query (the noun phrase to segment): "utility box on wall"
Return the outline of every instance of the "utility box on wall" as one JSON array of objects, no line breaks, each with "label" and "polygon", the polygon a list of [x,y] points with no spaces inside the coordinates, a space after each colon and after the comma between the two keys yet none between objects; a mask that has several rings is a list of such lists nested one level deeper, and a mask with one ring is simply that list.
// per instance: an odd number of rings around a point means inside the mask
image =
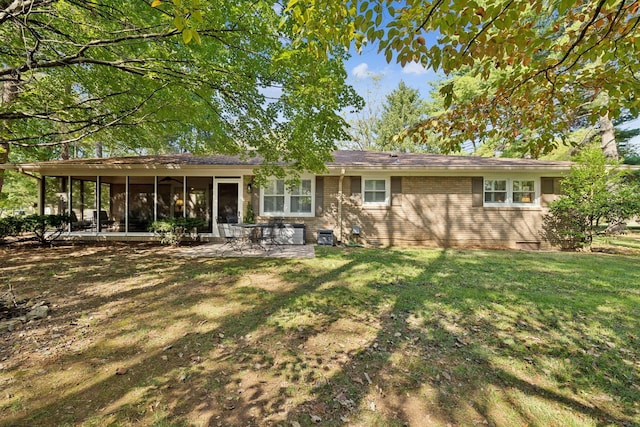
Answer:
[{"label": "utility box on wall", "polygon": [[329,229],[319,229],[318,232],[317,244],[322,245],[333,246],[334,242],[333,230]]}]

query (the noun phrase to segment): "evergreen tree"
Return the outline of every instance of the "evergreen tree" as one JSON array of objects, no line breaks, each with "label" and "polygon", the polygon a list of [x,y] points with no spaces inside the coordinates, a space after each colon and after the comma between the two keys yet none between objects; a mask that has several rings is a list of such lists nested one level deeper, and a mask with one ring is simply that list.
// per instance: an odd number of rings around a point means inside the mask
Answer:
[{"label": "evergreen tree", "polygon": [[381,116],[375,125],[374,130],[376,134],[376,147],[381,150],[388,151],[413,152],[430,152],[434,151],[434,147],[427,143],[416,141],[406,133],[410,128],[418,123],[425,118],[426,114],[425,102],[420,98],[419,90],[407,86],[402,80],[396,89],[387,95]]}]

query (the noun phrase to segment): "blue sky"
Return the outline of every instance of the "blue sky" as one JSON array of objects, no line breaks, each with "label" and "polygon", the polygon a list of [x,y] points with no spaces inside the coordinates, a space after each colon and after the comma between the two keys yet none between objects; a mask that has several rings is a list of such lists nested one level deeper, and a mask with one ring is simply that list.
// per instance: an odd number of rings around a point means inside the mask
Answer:
[{"label": "blue sky", "polygon": [[[416,63],[410,63],[403,67],[393,61],[387,64],[383,54],[378,54],[376,45],[370,45],[364,47],[359,55],[352,47],[351,52],[351,58],[346,62],[345,67],[348,74],[348,83],[355,88],[358,93],[366,99],[367,92],[375,92],[375,95],[383,101],[386,95],[397,87],[401,79],[408,86],[419,90],[423,99],[429,99],[429,94],[431,90],[429,83],[437,79],[438,75],[431,69],[427,69]],[[428,45],[436,42],[436,35],[429,35],[427,41]],[[378,76],[377,83],[374,83],[374,76]]]},{"label": "blue sky", "polygon": [[[408,86],[419,90],[422,98],[428,100],[431,89],[430,83],[440,77],[431,69],[426,69],[416,63],[407,64],[404,68],[395,62],[387,63],[383,54],[377,53],[377,46],[365,46],[359,55],[352,49],[352,56],[345,64],[345,68],[348,75],[347,81],[366,101],[380,104],[384,102],[386,95],[396,88],[401,80]],[[640,117],[622,126],[624,128],[640,128]],[[632,144],[640,149],[640,136],[631,140]],[[374,80],[374,76],[378,77],[377,84]],[[435,37],[427,42],[435,42]]]}]

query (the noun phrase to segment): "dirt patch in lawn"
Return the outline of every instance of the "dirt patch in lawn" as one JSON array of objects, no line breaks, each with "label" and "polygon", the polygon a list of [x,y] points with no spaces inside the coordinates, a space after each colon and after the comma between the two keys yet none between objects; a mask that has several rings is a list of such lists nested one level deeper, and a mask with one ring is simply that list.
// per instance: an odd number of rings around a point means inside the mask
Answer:
[{"label": "dirt patch in lawn", "polygon": [[[86,426],[273,425],[549,425],[632,424],[637,418],[635,378],[638,372],[637,317],[628,313],[636,289],[626,279],[606,286],[579,273],[581,266],[591,263],[604,280],[617,276],[607,269],[625,274],[633,261],[595,258],[585,264],[583,254],[537,254],[500,252],[499,258],[488,252],[389,251],[322,249],[317,259],[195,259],[173,256],[180,250],[151,244],[66,244],[46,248],[27,245],[0,248],[0,283],[12,285],[18,300],[49,307],[48,316],[23,323],[0,335],[0,425],[39,426],[82,425]],[[575,292],[575,281],[588,288],[584,294]],[[513,271],[529,271],[528,276],[515,276]],[[606,303],[595,297],[606,291]]]}]

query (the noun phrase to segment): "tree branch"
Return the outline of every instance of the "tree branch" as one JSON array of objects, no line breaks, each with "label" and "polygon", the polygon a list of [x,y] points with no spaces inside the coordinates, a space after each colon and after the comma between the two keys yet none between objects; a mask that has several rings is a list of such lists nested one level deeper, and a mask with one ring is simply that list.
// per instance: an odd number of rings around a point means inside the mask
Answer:
[{"label": "tree branch", "polygon": [[[114,126],[141,109],[156,93],[168,86],[168,83],[166,83],[152,91],[146,98],[141,101],[133,108],[127,111],[121,116],[117,117],[113,120],[104,124],[100,125],[95,128],[90,129],[75,137],[60,141],[50,142],[43,142],[36,144],[40,147],[49,147],[72,143],[80,140],[107,128]],[[66,132],[62,132],[52,133],[38,137],[38,139],[45,137],[49,137],[59,135],[67,135],[81,131],[95,124],[96,123],[88,122],[85,126]],[[23,143],[19,141],[23,140],[36,139],[34,138],[23,138],[16,140],[9,140],[9,142],[16,146],[25,147],[31,147],[33,144]]]},{"label": "tree branch", "polygon": [[507,9],[513,4],[513,0],[510,0],[497,15],[493,17],[490,21],[483,25],[479,32],[475,34],[472,38],[467,44],[465,48],[462,53],[462,56],[466,55],[471,47],[471,46],[479,36],[492,26],[495,21],[506,12]]}]

